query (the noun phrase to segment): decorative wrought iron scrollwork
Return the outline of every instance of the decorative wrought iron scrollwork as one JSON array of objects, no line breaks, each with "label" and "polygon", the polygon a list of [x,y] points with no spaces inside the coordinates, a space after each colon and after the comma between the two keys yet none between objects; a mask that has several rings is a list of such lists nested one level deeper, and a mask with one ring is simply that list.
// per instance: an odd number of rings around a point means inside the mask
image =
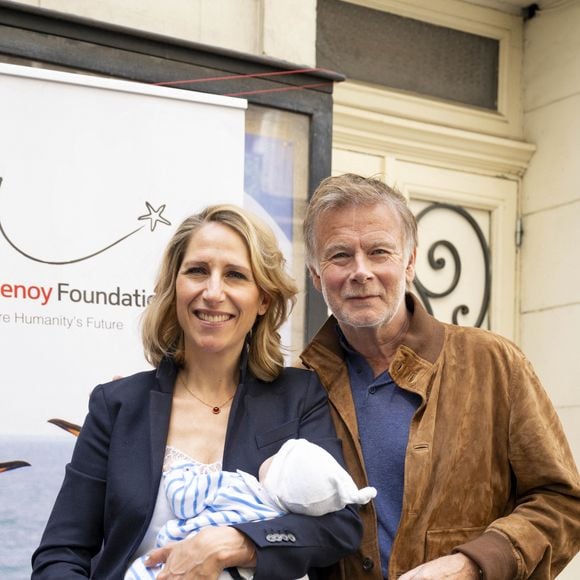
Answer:
[{"label": "decorative wrought iron scrollwork", "polygon": [[[415,277],[414,284],[416,291],[428,312],[433,314],[433,309],[431,303],[431,299],[439,299],[450,295],[458,286],[462,271],[460,255],[455,245],[450,241],[441,239],[433,243],[428,250],[427,256],[430,267],[436,270],[443,270],[447,264],[445,257],[437,257],[438,249],[445,248],[452,257],[454,269],[452,281],[445,290],[438,292],[429,289],[421,282],[419,278]],[[420,211],[416,217],[418,225],[424,216],[433,211],[444,210],[455,212],[467,221],[475,233],[482,251],[484,267],[484,285],[482,302],[474,326],[481,327],[489,308],[491,288],[490,250],[482,230],[477,222],[469,212],[460,206],[444,203],[433,203]],[[466,304],[460,304],[453,309],[452,320],[453,324],[458,324],[459,315],[466,316],[471,311]]]}]

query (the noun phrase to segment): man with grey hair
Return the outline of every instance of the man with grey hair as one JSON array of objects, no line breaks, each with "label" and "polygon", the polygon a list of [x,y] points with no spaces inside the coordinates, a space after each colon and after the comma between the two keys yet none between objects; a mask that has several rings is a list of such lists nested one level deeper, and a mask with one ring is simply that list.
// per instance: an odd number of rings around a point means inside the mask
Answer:
[{"label": "man with grey hair", "polygon": [[548,579],[557,575],[580,548],[580,478],[558,417],[529,362],[515,344],[491,332],[441,323],[431,316],[408,290],[414,278],[417,238],[416,222],[403,196],[379,181],[349,174],[323,180],[311,199],[304,222],[308,264],[313,281],[333,314],[302,353],[302,364],[316,371],[328,392],[332,413],[349,470],[359,488],[371,485],[379,490],[375,501],[360,508],[365,528],[360,551],[344,559],[329,576],[346,580],[373,579]]}]

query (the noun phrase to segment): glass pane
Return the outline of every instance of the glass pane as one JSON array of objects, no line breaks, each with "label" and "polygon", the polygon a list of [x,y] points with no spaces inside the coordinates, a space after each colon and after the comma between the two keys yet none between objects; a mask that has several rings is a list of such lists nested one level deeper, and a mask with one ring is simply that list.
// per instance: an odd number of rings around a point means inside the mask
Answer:
[{"label": "glass pane", "polygon": [[334,0],[317,0],[317,34],[316,38],[317,66],[343,73],[348,79],[360,81],[492,110],[497,110],[500,48],[499,40],[401,16],[382,10]]},{"label": "glass pane", "polygon": [[289,349],[286,362],[291,363],[302,349],[304,340],[305,292],[305,267],[302,222],[308,191],[309,132],[310,119],[307,115],[289,112],[250,104],[246,114],[245,185],[245,207],[263,217],[274,230],[287,261],[288,270],[296,280],[299,288],[298,300],[289,322],[282,329],[282,344]]}]

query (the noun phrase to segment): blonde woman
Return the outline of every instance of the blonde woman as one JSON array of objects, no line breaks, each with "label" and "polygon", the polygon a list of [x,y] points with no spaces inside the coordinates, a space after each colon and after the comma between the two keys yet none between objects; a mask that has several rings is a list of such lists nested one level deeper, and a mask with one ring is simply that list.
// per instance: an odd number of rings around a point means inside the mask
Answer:
[{"label": "blonde woman", "polygon": [[60,492],[40,545],[33,556],[33,579],[122,578],[133,559],[148,553],[148,565],[164,564],[158,580],[216,578],[225,568],[255,567],[255,580],[297,579],[315,568],[329,565],[357,548],[361,535],[360,520],[352,506],[320,517],[288,514],[268,521],[205,527],[197,536],[154,550],[156,534],[172,513],[162,486],[162,472],[183,459],[191,460],[200,473],[216,470],[241,470],[257,477],[260,464],[290,439],[303,438],[321,445],[342,463],[343,459],[329,413],[326,395],[313,372],[284,368],[278,330],[287,317],[296,293],[295,285],[284,271],[284,261],[272,232],[251,215],[234,205],[212,206],[182,222],[165,250],[153,297],[142,322],[145,356],[156,369],[98,386],[91,395],[88,414],[80,434]]}]

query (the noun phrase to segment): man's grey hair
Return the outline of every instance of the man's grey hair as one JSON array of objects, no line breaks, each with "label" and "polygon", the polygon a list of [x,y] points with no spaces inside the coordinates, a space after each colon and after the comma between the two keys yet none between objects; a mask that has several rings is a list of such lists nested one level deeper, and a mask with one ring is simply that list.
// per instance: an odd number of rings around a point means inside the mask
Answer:
[{"label": "man's grey hair", "polygon": [[408,205],[406,198],[400,193],[376,178],[367,178],[351,173],[325,178],[316,189],[308,204],[303,226],[306,249],[306,258],[308,266],[317,266],[317,254],[315,228],[320,217],[328,210],[354,206],[366,206],[378,204],[384,204],[396,212],[400,217],[403,228],[403,240],[406,259],[415,250],[418,241],[416,220]]}]

